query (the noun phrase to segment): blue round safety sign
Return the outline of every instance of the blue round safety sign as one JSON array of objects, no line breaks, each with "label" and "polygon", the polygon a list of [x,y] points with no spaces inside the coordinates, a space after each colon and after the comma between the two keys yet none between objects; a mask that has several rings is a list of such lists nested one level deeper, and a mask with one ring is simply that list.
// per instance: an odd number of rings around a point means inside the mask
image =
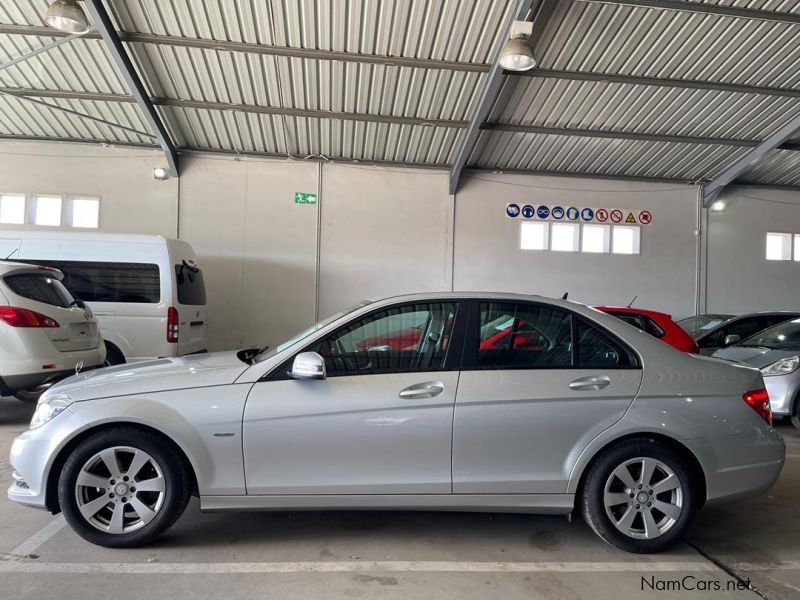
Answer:
[{"label": "blue round safety sign", "polygon": [[574,221],[578,219],[580,214],[579,210],[575,207],[569,207],[566,211],[566,215],[569,220]]},{"label": "blue round safety sign", "polygon": [[560,206],[556,206],[552,208],[551,214],[553,219],[560,220],[564,218],[565,212],[564,208]]},{"label": "blue round safety sign", "polygon": [[593,209],[589,208],[584,208],[581,212],[581,216],[582,220],[587,221],[592,221],[594,217],[594,213]]},{"label": "blue round safety sign", "polygon": [[518,217],[520,213],[520,209],[519,205],[512,203],[506,205],[506,213],[508,217],[514,218]]},{"label": "blue round safety sign", "polygon": [[531,205],[524,205],[521,210],[522,216],[527,219],[533,218],[535,211],[534,207]]},{"label": "blue round safety sign", "polygon": [[541,219],[547,219],[550,215],[550,211],[549,207],[542,205],[537,208],[537,216]]}]

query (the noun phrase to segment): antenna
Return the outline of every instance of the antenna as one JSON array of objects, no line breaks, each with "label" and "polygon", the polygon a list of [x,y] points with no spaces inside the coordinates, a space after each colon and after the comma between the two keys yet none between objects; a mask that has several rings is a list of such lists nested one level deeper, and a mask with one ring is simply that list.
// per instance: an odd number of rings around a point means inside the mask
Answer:
[{"label": "antenna", "polygon": [[568,292],[566,292],[562,295],[561,299],[563,300],[567,300],[568,296]]},{"label": "antenna", "polygon": [[634,297],[631,301],[627,306],[629,308],[630,308],[638,297],[638,296],[639,295],[635,296]]},{"label": "antenna", "polygon": [[7,255],[4,260],[9,260],[14,254],[18,252],[19,248],[15,248],[12,252]]}]

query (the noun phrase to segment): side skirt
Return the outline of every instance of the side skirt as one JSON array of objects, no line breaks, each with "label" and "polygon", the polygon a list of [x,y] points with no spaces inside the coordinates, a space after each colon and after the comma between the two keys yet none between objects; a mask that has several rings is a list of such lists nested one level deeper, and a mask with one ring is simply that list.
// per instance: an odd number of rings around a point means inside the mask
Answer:
[{"label": "side skirt", "polygon": [[229,511],[233,510],[254,511],[260,510],[275,511],[322,510],[414,510],[488,512],[511,512],[545,514],[569,514],[574,508],[574,494],[472,495],[431,495],[259,495],[237,496],[201,496],[201,511]]}]

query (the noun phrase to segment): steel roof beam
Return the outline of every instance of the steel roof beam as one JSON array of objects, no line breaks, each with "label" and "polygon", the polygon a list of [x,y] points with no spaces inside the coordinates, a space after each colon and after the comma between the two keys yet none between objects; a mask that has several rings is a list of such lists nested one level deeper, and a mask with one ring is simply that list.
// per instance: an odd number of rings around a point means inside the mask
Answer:
[{"label": "steel roof beam", "polygon": [[582,2],[628,6],[642,8],[660,9],[681,12],[686,12],[772,22],[790,24],[800,24],[800,14],[766,10],[682,0],[577,0]]},{"label": "steel roof beam", "polygon": [[138,75],[129,56],[121,41],[101,0],[86,0],[85,5],[110,54],[149,127],[154,134],[165,155],[170,173],[174,177],[180,176],[177,152],[173,143]]},{"label": "steel roof beam", "polygon": [[800,113],[749,152],[728,167],[703,188],[704,207],[710,206],[725,186],[731,183],[752,166],[758,162],[770,152],[779,148],[782,144],[800,133]]},{"label": "steel roof beam", "polygon": [[[204,49],[317,60],[331,60],[356,63],[381,64],[381,65],[484,73],[490,70],[490,64],[407,57],[387,56],[349,52],[267,45],[254,43],[173,36],[133,32],[118,32],[119,38],[124,42]],[[64,34],[46,27],[23,25],[2,25],[0,27],[0,34],[43,36],[56,37]],[[81,36],[90,39],[99,39],[100,35],[96,33]]]},{"label": "steel roof beam", "polygon": [[681,88],[751,94],[770,95],[800,98],[800,89],[762,86],[757,86],[699,80],[691,80],[672,78],[663,78],[593,72],[584,72],[537,68],[524,72],[506,72],[507,75],[514,77],[532,77],[565,80],[590,81],[674,88]]}]

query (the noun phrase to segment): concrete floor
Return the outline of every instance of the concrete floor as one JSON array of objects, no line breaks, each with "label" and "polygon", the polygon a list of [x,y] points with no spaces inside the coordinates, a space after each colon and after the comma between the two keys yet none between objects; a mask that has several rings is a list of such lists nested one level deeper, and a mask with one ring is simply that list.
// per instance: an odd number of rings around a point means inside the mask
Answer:
[{"label": "concrete floor", "polygon": [[[232,600],[240,598],[445,598],[606,599],[628,598],[638,593],[649,598],[800,598],[800,433],[784,423],[778,426],[787,441],[789,457],[780,479],[768,495],[747,502],[702,510],[686,543],[665,555],[635,556],[620,552],[599,541],[580,519],[570,524],[562,517],[450,513],[369,512],[201,514],[194,500],[176,526],[156,544],[142,549],[111,551],[85,543],[64,526],[63,518],[23,508],[0,497],[0,598],[60,598],[112,597],[116,600],[189,597]],[[26,428],[33,408],[11,399],[0,399],[0,481],[4,491],[11,481],[7,458],[12,438]],[[663,585],[688,575],[697,591],[652,591],[643,581],[652,578]],[[757,591],[725,591],[734,576],[750,579]],[[721,586],[722,591],[700,591],[704,581]]]}]

